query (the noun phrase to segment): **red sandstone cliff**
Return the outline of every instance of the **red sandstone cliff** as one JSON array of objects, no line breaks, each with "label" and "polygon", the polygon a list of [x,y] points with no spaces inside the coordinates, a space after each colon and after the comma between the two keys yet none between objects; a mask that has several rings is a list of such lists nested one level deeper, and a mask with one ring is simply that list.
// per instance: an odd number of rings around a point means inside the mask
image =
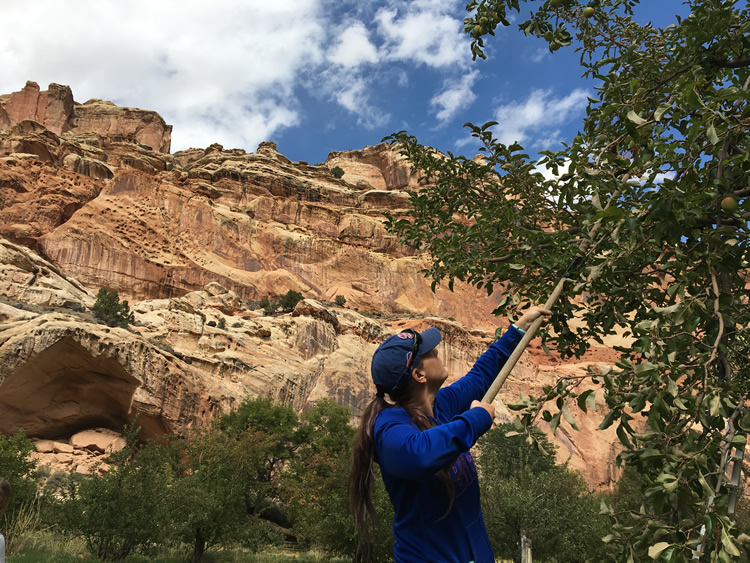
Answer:
[{"label": "red sandstone cliff", "polygon": [[[138,414],[149,434],[180,430],[205,421],[251,394],[267,394],[300,410],[324,395],[350,407],[355,414],[371,393],[368,374],[370,355],[383,336],[399,328],[439,326],[445,335],[441,352],[452,374],[464,373],[491,337],[498,322],[491,314],[495,302],[467,285],[434,293],[420,271],[430,257],[403,245],[384,229],[382,212],[405,213],[416,180],[400,156],[386,145],[331,154],[325,164],[315,165],[291,161],[266,142],[254,153],[213,146],[168,154],[171,128],[154,112],[124,108],[96,100],[77,105],[68,87],[53,85],[43,93],[31,82],[22,91],[0,97],[0,237],[0,303],[0,433],[23,427],[38,437],[55,438],[100,425],[115,429]],[[597,486],[606,485],[613,475],[612,435],[594,432],[600,416],[580,417],[581,433],[556,432],[561,455]],[[579,365],[564,365],[532,346],[514,372],[498,400],[500,418],[511,416],[501,401],[538,391],[558,376],[615,360],[610,349],[597,349]],[[102,286],[117,290],[132,302],[137,321],[132,332],[98,326],[89,313],[94,293]],[[292,288],[307,297],[291,314],[269,317],[251,303],[266,295],[276,298]],[[336,179],[329,172],[336,165],[345,170],[344,178]],[[346,308],[330,304],[338,294],[346,298]],[[226,330],[210,325],[224,319]]]}]

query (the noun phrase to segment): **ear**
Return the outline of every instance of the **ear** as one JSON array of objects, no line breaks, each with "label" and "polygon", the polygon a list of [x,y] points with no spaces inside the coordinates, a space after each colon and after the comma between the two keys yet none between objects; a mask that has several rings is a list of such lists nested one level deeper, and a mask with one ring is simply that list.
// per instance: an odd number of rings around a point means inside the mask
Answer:
[{"label": "ear", "polygon": [[426,383],[426,375],[424,371],[417,369],[419,368],[414,368],[412,371],[411,377],[415,382],[420,383]]}]

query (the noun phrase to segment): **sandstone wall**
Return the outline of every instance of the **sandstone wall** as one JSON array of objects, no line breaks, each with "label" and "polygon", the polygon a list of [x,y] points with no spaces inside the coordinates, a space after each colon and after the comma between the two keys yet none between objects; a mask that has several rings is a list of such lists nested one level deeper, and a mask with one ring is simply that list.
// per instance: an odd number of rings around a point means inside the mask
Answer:
[{"label": "sandstone wall", "polygon": [[[504,321],[491,315],[498,299],[457,282],[454,293],[439,287],[434,294],[421,272],[430,257],[401,243],[384,229],[383,211],[399,215],[408,212],[408,193],[418,182],[398,153],[386,145],[332,154],[321,166],[291,161],[266,142],[254,153],[213,145],[169,155],[169,129],[155,113],[121,108],[98,100],[76,105],[67,87],[52,87],[44,93],[31,82],[20,92],[0,97],[0,433],[23,427],[33,436],[69,444],[71,435],[94,427],[117,431],[136,416],[149,435],[182,431],[204,423],[249,396],[267,395],[302,412],[321,397],[331,397],[357,415],[372,396],[368,365],[373,351],[386,335],[404,328],[439,327],[444,335],[439,352],[454,378],[465,373]],[[556,431],[561,458],[582,471],[591,484],[605,488],[615,475],[613,435],[594,431],[602,415],[576,413],[583,432]],[[522,393],[534,394],[563,374],[579,374],[589,365],[604,365],[616,359],[610,349],[595,349],[577,365],[562,364],[533,346],[525,354],[497,400],[498,420],[512,419],[503,403]],[[130,331],[99,324],[91,313],[95,293],[101,286],[116,290],[132,304],[136,322]],[[256,302],[263,296],[279,297],[291,289],[306,296],[293,312],[266,317]],[[336,180],[329,171],[337,165],[346,171]],[[337,295],[347,299],[344,308],[331,305]],[[72,469],[74,458],[54,458]]]},{"label": "sandstone wall", "polygon": [[0,129],[6,129],[26,120],[37,122],[56,135],[71,132],[78,134],[93,133],[107,137],[123,137],[132,139],[154,150],[165,153],[170,152],[171,136],[171,129],[157,113],[152,111],[119,107],[110,102],[94,99],[82,104],[75,103],[70,87],[52,83],[46,91],[41,91],[39,85],[31,80],[20,91],[0,96]]}]

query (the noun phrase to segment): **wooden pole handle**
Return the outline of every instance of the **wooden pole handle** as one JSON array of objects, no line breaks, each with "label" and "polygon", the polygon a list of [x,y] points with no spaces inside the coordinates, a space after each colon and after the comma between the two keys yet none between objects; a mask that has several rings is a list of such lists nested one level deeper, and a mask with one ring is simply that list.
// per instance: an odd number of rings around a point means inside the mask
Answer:
[{"label": "wooden pole handle", "polygon": [[[484,396],[482,402],[487,403],[491,403],[494,399],[510,373],[530,341],[534,338],[536,332],[544,321],[544,318],[540,316],[531,325],[508,359],[498,375]],[[561,278],[557,285],[545,304],[544,308],[549,310],[553,307],[561,294],[565,283],[570,278]]]}]

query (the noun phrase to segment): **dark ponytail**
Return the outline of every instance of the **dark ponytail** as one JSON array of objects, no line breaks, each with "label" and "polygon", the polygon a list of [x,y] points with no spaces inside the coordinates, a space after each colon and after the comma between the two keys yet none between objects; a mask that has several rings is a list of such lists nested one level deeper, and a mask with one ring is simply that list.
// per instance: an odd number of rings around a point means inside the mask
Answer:
[{"label": "dark ponytail", "polygon": [[[433,420],[409,403],[410,396],[409,387],[397,395],[388,394],[395,404],[385,401],[383,390],[379,388],[376,396],[366,407],[361,419],[359,428],[353,447],[349,489],[351,506],[357,535],[361,544],[366,544],[369,540],[373,522],[376,516],[371,496],[372,481],[374,476],[373,467],[375,460],[374,426],[378,415],[384,410],[396,406],[403,408],[421,432],[436,425]],[[449,514],[454,504],[454,494],[453,481],[449,475],[449,470],[455,462],[438,471],[434,474],[445,487],[449,500],[449,505],[445,513],[438,519],[441,520]]]},{"label": "dark ponytail", "polygon": [[374,427],[375,421],[380,412],[392,406],[379,393],[367,406],[362,416],[358,432],[353,447],[349,489],[352,512],[354,518],[355,530],[361,541],[367,541],[375,515],[375,511],[371,497],[371,491],[373,476],[373,464],[375,460]]}]

